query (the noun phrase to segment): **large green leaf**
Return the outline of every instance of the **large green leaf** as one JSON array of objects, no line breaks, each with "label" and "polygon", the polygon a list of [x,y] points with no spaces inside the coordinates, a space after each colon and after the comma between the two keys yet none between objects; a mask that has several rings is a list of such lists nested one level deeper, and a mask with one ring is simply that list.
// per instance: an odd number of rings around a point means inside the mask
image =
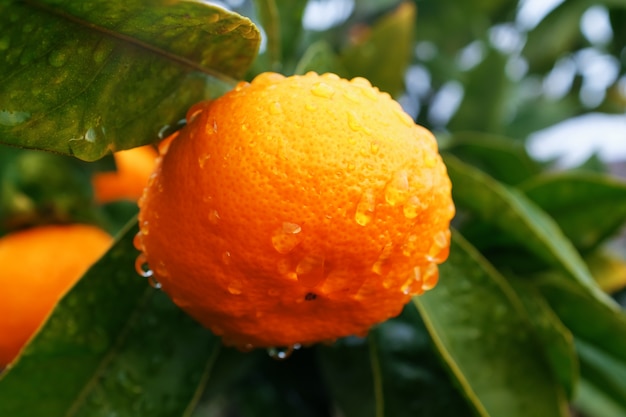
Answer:
[{"label": "large green leaf", "polygon": [[368,27],[363,24],[354,28],[351,43],[341,51],[341,63],[351,77],[362,76],[370,80],[372,84],[393,95],[400,94],[404,84],[404,73],[410,61],[414,34],[416,10],[414,3],[406,2],[399,5],[395,10],[379,19],[373,26]]},{"label": "large green leaf", "polygon": [[538,176],[520,185],[520,189],[536,204],[553,217],[563,232],[580,251],[587,251],[594,249],[608,237],[617,232],[626,222],[626,182],[619,180],[615,177],[585,172],[568,171],[555,174]]},{"label": "large green leaf", "polygon": [[498,231],[512,238],[516,243],[547,263],[564,272],[575,282],[586,291],[609,308],[616,309],[616,305],[605,293],[601,291],[593,279],[586,265],[572,244],[564,235],[552,218],[543,211],[518,190],[503,185],[479,170],[447,154],[444,158],[453,184],[453,197],[457,205],[468,210],[485,222],[496,227]]},{"label": "large green leaf", "polygon": [[129,148],[157,140],[159,131],[183,118],[188,107],[195,102],[221,94],[233,85],[232,77],[242,76],[254,57],[259,43],[259,32],[248,19],[198,1],[139,0],[129,1],[21,1],[13,0],[0,3],[0,24],[2,31],[0,46],[4,60],[0,72],[0,141],[10,144],[74,155],[84,160],[97,160],[109,151]]},{"label": "large green leaf", "polygon": [[527,40],[522,53],[528,61],[530,70],[534,72],[547,72],[558,59],[578,48],[582,43],[583,38],[580,29],[580,20],[584,12],[590,5],[587,0],[571,0],[563,2],[553,9],[534,29],[529,32]]},{"label": "large green leaf", "polygon": [[471,414],[470,408],[462,396],[452,384],[435,351],[431,340],[415,307],[409,303],[401,315],[373,328],[366,339],[354,338],[341,339],[331,347],[320,347],[321,364],[328,385],[343,414],[347,417],[391,416],[396,417],[463,416]]},{"label": "large green leaf", "polygon": [[515,185],[541,172],[541,166],[529,156],[523,144],[510,138],[495,135],[476,132],[459,132],[451,136],[445,150],[481,169],[497,180],[510,185]]},{"label": "large green leaf", "polygon": [[570,399],[573,397],[579,378],[579,364],[575,349],[573,336],[569,329],[563,324],[539,291],[527,280],[507,276],[509,282],[515,290],[526,311],[548,363],[551,367],[552,371]]},{"label": "large green leaf", "polygon": [[502,53],[491,47],[482,62],[469,71],[463,83],[464,95],[460,107],[449,122],[449,128],[454,131],[463,130],[470,130],[495,133],[500,133],[505,125],[507,109],[505,103],[510,94],[508,90],[512,83],[506,74],[505,68],[508,58]]},{"label": "large green leaf", "polygon": [[622,413],[626,412],[626,313],[622,310],[616,311],[599,302],[593,297],[570,281],[558,276],[553,276],[539,280],[539,287],[542,292],[560,318],[576,337],[576,346],[581,362],[581,375],[588,389],[599,391],[608,402],[595,403],[589,398],[585,396],[577,398],[587,408],[597,409],[610,403],[621,408]]},{"label": "large green leaf", "polygon": [[505,279],[466,241],[457,233],[453,233],[449,260],[440,266],[440,281],[436,289],[413,299],[419,310],[445,362],[480,416],[507,417],[527,416],[544,417],[568,416],[567,405],[562,387],[558,384],[539,347],[525,309]]},{"label": "large green leaf", "polygon": [[184,410],[193,405],[198,387],[208,378],[220,345],[218,339],[202,328],[180,310],[162,293],[157,292],[136,274],[134,265],[137,254],[131,241],[138,230],[134,221],[104,257],[89,270],[83,278],[62,300],[46,323],[15,364],[3,374],[0,380],[0,415],[14,417],[53,416],[135,416],[140,415],[163,416],[181,415]]}]

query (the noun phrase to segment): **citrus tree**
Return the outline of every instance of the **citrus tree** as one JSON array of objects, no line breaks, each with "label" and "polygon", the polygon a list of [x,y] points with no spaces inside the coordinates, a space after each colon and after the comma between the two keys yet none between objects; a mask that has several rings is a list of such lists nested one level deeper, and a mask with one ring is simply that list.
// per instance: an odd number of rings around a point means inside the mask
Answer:
[{"label": "citrus tree", "polygon": [[[587,112],[624,113],[626,102],[624,49],[626,9],[622,1],[565,0],[535,23],[522,19],[526,1],[264,0],[211,4],[200,1],[100,1],[7,0],[0,3],[0,227],[1,337],[0,415],[15,416],[511,416],[626,417],[626,317],[623,310],[626,269],[622,232],[626,217],[626,184],[596,155],[572,169],[537,159],[527,152],[527,142],[539,130]],[[91,250],[87,236],[46,235],[46,228],[67,228],[79,223],[100,236],[99,250]],[[279,262],[278,270],[292,282],[268,287],[264,261]],[[56,289],[37,293],[64,263],[74,263]],[[26,336],[16,318],[39,316]],[[592,34],[589,20],[604,20],[605,32]],[[409,281],[393,272],[398,265],[414,274]],[[290,217],[273,227],[274,210]],[[601,78],[588,63],[604,62]],[[322,306],[313,314],[304,306]]]}]

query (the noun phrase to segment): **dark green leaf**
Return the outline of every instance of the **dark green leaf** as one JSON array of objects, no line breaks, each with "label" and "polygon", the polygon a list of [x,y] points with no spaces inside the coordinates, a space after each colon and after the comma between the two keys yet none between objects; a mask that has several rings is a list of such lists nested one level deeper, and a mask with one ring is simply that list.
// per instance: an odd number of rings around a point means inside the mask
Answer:
[{"label": "dark green leaf", "polygon": [[304,54],[296,66],[294,73],[297,74],[304,74],[309,71],[314,71],[320,73],[332,72],[341,75],[346,75],[347,71],[342,67],[337,56],[328,43],[324,40],[320,40],[310,45],[306,50]]},{"label": "dark green leaf", "polygon": [[580,20],[585,10],[590,6],[586,0],[569,0],[561,3],[556,7],[540,22],[538,26],[529,32],[527,41],[523,50],[523,54],[527,59],[531,72],[547,72],[558,59],[571,52],[581,45],[583,40],[580,28]]},{"label": "dark green leaf", "polygon": [[370,80],[373,85],[393,95],[397,94],[402,90],[404,83],[404,73],[410,61],[412,51],[411,47],[414,34],[416,9],[414,3],[404,2],[392,12],[384,16],[371,27],[363,23],[352,27],[351,43],[341,51],[341,62],[348,72],[350,77],[362,76]]},{"label": "dark green leaf", "polygon": [[36,2],[8,1],[0,5],[0,24],[4,35],[0,43],[5,61],[0,70],[0,140],[5,143],[73,155],[86,160],[95,160],[112,150],[126,149],[157,140],[159,131],[183,118],[188,107],[195,102],[221,94],[232,86],[233,80],[222,74],[237,77],[244,73],[256,53],[259,42],[259,32],[249,20],[220,8],[197,2],[171,2],[164,0],[117,2],[100,0],[91,2]]},{"label": "dark green leaf", "polygon": [[599,289],[580,256],[572,244],[564,235],[552,218],[544,212],[523,194],[514,189],[503,185],[479,170],[451,156],[444,157],[453,186],[453,197],[457,205],[470,211],[481,220],[493,224],[500,232],[509,236],[534,255],[551,265],[563,271],[583,288],[597,299],[611,308],[615,308],[615,303]]},{"label": "dark green leaf", "polygon": [[589,251],[595,248],[608,237],[616,233],[626,222],[626,183],[611,176],[586,172],[567,171],[555,174],[544,175],[536,177],[521,185],[520,189],[536,204],[553,217],[556,222],[564,233],[580,251]]},{"label": "dark green leaf", "polygon": [[137,254],[131,241],[138,230],[134,221],[107,254],[87,272],[81,281],[64,297],[47,322],[10,370],[5,372],[0,380],[0,415],[17,417],[48,416],[135,416],[140,415],[163,416],[179,415],[192,404],[199,386],[208,378],[219,347],[219,340],[202,328],[171,303],[165,295],[150,288],[145,280],[137,276],[134,265]]},{"label": "dark green leaf", "polygon": [[276,0],[255,0],[254,3],[258,15],[265,32],[267,45],[266,50],[266,54],[268,55],[270,70],[277,71],[280,69],[282,61],[281,40],[281,24],[280,22],[279,11]]},{"label": "dark green leaf", "polygon": [[94,223],[100,220],[96,213],[90,177],[99,164],[91,164],[64,156],[3,146],[0,146],[0,233],[20,228],[42,224],[78,222],[85,223]]},{"label": "dark green leaf", "polygon": [[502,131],[505,125],[507,108],[505,102],[509,95],[508,89],[512,83],[506,74],[505,68],[508,58],[500,52],[491,48],[482,62],[470,71],[463,84],[464,90],[464,96],[459,108],[448,124],[451,131],[468,130],[497,133]]},{"label": "dark green leaf", "polygon": [[510,185],[515,185],[541,172],[541,166],[529,156],[523,144],[518,141],[509,138],[488,134],[475,132],[461,132],[453,135],[450,140],[450,145],[444,149],[459,158],[476,166],[497,180]]},{"label": "dark green leaf", "polygon": [[[581,363],[581,375],[588,388],[597,390],[620,406],[622,410],[626,410],[626,315],[623,310],[614,310],[599,302],[582,289],[570,281],[558,276],[553,276],[542,279],[538,283],[540,289],[554,310],[563,322],[572,332],[576,338],[576,347]],[[591,402],[586,402],[587,406],[593,406]]]},{"label": "dark green leaf", "polygon": [[470,408],[450,380],[435,351],[431,340],[417,311],[413,305],[408,305],[401,316],[387,321],[371,330],[367,339],[351,338],[339,340],[334,346],[320,348],[320,357],[326,380],[341,410],[346,417],[390,416],[398,417],[421,416],[465,416],[471,414]]},{"label": "dark green leaf", "polygon": [[454,232],[449,259],[440,266],[440,281],[436,289],[413,299],[419,309],[440,353],[480,416],[542,416],[551,417],[567,415],[566,403],[562,389],[556,382],[538,346],[530,323],[522,304],[504,278],[467,242]]},{"label": "dark green leaf", "polygon": [[547,361],[558,381],[570,399],[573,397],[578,382],[579,370],[578,358],[575,351],[573,334],[563,324],[539,291],[526,280],[509,278],[508,280],[514,288],[526,311]]}]

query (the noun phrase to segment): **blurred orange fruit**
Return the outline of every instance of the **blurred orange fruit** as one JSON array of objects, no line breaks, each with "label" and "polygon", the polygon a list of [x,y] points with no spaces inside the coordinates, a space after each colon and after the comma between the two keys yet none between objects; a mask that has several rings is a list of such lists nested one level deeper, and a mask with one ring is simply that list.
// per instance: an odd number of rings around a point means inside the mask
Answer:
[{"label": "blurred orange fruit", "polygon": [[92,225],[66,225],[42,226],[12,233],[0,238],[0,287],[2,291],[0,306],[0,368],[12,362],[24,345],[42,324],[59,300],[75,283],[83,274],[110,246],[112,239],[106,232]]},{"label": "blurred orange fruit", "polygon": [[451,196],[451,184],[432,133],[414,122],[393,99],[360,77],[349,81],[332,74],[285,77],[275,73],[263,73],[216,100],[195,105],[187,114],[188,123],[169,144],[140,202],[140,230],[135,245],[142,250],[138,263],[147,263],[164,290],[173,301],[229,344],[245,348],[308,344],[354,334],[364,334],[373,325],[398,314],[411,297],[434,287],[438,278],[437,264],[447,259],[450,241],[449,223],[455,211]]},{"label": "blurred orange fruit", "polygon": [[105,203],[113,201],[127,199],[125,200],[137,201],[141,196],[150,176],[154,170],[157,153],[153,146],[147,145],[113,153],[116,166],[116,171],[108,172],[100,172],[94,175],[92,182],[93,184],[96,202]]}]

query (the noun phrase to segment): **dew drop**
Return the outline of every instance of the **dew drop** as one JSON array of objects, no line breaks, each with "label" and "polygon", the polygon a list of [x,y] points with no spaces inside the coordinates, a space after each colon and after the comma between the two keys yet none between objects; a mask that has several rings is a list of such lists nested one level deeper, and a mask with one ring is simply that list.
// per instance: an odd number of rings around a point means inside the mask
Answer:
[{"label": "dew drop", "polygon": [[412,270],[409,279],[405,283],[401,289],[405,295],[419,295],[424,292],[422,278],[422,272],[420,266],[415,266]]},{"label": "dew drop", "polygon": [[143,233],[140,231],[134,236],[133,241],[133,245],[137,250],[141,251],[143,246],[142,243]]},{"label": "dew drop", "polygon": [[363,77],[356,77],[352,79],[351,78],[350,82],[355,85],[368,88],[372,88],[370,81]]},{"label": "dew drop", "polygon": [[438,281],[439,275],[438,266],[434,263],[430,263],[425,269],[422,274],[422,290],[427,291],[435,287]]},{"label": "dew drop", "polygon": [[242,293],[243,285],[241,281],[236,279],[234,279],[229,282],[227,289],[230,294],[235,295],[239,295]]},{"label": "dew drop", "polygon": [[418,237],[415,235],[409,235],[407,239],[403,245],[402,248],[403,255],[408,257],[412,256],[416,249],[417,249]]},{"label": "dew drop", "polygon": [[315,255],[307,255],[297,264],[296,271],[298,283],[309,288],[313,287],[325,278],[325,261],[324,257]]},{"label": "dew drop", "polygon": [[375,155],[376,154],[379,152],[380,146],[378,142],[374,141],[370,143],[370,149],[371,153]]},{"label": "dew drop", "polygon": [[[376,262],[373,265],[371,270],[376,274],[382,276],[386,276],[390,272],[391,268],[391,262],[390,258],[393,250],[393,245],[390,243],[386,243],[384,247]],[[383,283],[386,288],[388,288],[390,284],[386,285]]]},{"label": "dew drop", "polygon": [[424,159],[424,164],[427,168],[431,168],[435,167],[437,160],[434,156],[430,155],[426,155]]},{"label": "dew drop", "polygon": [[375,196],[372,190],[368,190],[363,193],[357,206],[355,214],[355,220],[360,226],[365,226],[371,222],[374,216],[375,206]]},{"label": "dew drop", "polygon": [[141,277],[148,278],[153,276],[153,272],[149,267],[146,256],[143,253],[137,256],[135,263],[135,267],[136,271]]},{"label": "dew drop", "polygon": [[209,211],[209,217],[208,215],[209,222],[213,225],[217,225],[221,219],[219,214],[217,210],[213,209]]},{"label": "dew drop", "polygon": [[202,155],[199,157],[198,158],[198,164],[201,169],[203,169],[207,160],[211,159],[211,155],[207,153],[207,154]]},{"label": "dew drop", "polygon": [[447,258],[449,253],[449,246],[450,234],[449,230],[445,231],[440,231],[434,235],[432,244],[427,254],[426,258],[429,262],[440,263],[444,262]]},{"label": "dew drop", "polygon": [[333,87],[326,83],[322,82],[318,82],[310,90],[312,94],[318,97],[325,98],[329,99],[330,98],[334,95],[335,91]]},{"label": "dew drop", "polygon": [[344,94],[345,98],[354,103],[360,103],[361,100],[360,99],[357,95],[351,92],[347,92],[345,93]]},{"label": "dew drop", "polygon": [[308,111],[313,112],[317,110],[317,106],[314,105],[309,103],[306,103],[305,105],[305,109]]},{"label": "dew drop", "polygon": [[232,257],[230,252],[228,251],[226,251],[222,253],[221,259],[223,264],[228,266],[229,265],[230,265],[232,261]]},{"label": "dew drop", "polygon": [[270,104],[269,109],[270,114],[275,115],[282,113],[282,107],[280,103],[278,102],[274,102]]},{"label": "dew drop", "polygon": [[408,175],[406,171],[398,171],[387,185],[385,191],[385,200],[392,206],[403,204],[408,198],[409,188]]},{"label": "dew drop", "polygon": [[244,89],[250,85],[251,84],[245,81],[241,81],[237,83],[234,89],[235,92],[238,92]]},{"label": "dew drop", "polygon": [[414,121],[407,113],[403,111],[401,107],[398,107],[393,109],[394,114],[398,117],[403,124],[408,127],[412,127],[416,125]]},{"label": "dew drop", "polygon": [[54,50],[49,56],[48,60],[49,64],[53,66],[54,67],[61,67],[66,63],[68,59],[68,55],[65,51],[61,50]]},{"label": "dew drop", "polygon": [[403,210],[404,216],[408,219],[414,219],[419,215],[423,208],[422,204],[420,200],[417,196],[410,196],[403,206]]},{"label": "dew drop", "polygon": [[268,354],[272,359],[279,360],[284,360],[288,358],[293,354],[294,350],[299,349],[301,345],[297,344],[296,345],[285,347],[272,347],[267,349]]},{"label": "dew drop", "polygon": [[207,15],[206,22],[210,24],[212,23],[216,23],[220,20],[220,16],[217,12],[213,14],[208,16]]},{"label": "dew drop", "polygon": [[284,222],[281,227],[275,230],[271,240],[272,245],[276,251],[282,254],[286,254],[292,251],[302,240],[302,236],[300,234],[301,228],[297,223]]}]

